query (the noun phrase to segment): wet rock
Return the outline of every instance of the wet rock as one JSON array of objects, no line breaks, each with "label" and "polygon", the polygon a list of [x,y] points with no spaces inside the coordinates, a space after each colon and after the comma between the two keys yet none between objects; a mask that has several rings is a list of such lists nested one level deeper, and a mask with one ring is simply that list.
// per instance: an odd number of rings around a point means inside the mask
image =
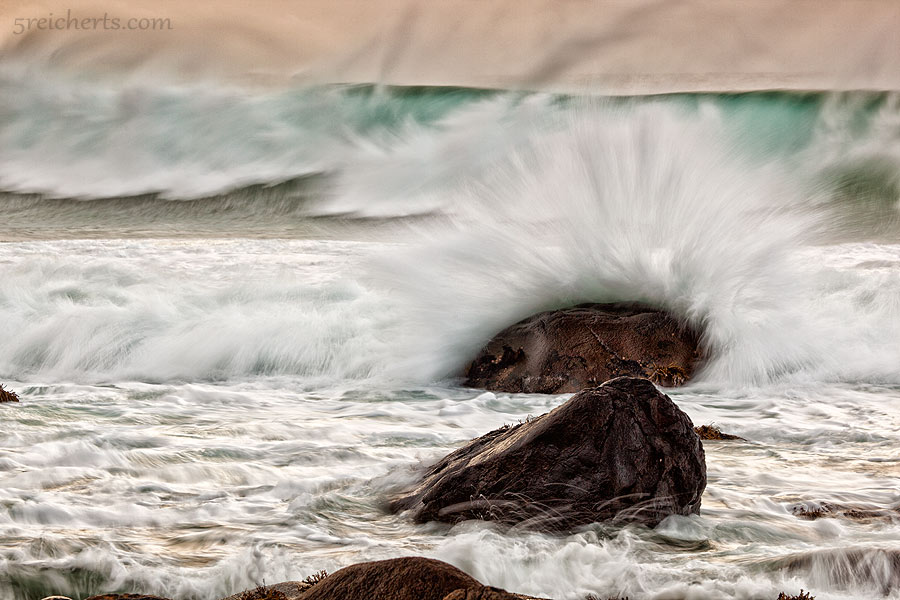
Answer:
[{"label": "wet rock", "polygon": [[461,588],[478,588],[481,584],[463,572],[448,564],[439,561],[418,557],[396,559],[363,563],[350,566],[335,572],[311,588],[302,596],[302,600],[367,600],[371,598],[390,598],[398,600],[442,600],[449,593]]},{"label": "wet rock", "polygon": [[262,586],[241,592],[228,597],[223,600],[296,600],[301,597],[303,593],[311,587],[310,583],[297,581],[289,581],[267,586]]},{"label": "wet rock", "polygon": [[[443,600],[453,593],[484,590],[485,586],[465,573],[449,564],[436,560],[418,557],[407,557],[359,564],[344,568],[330,575],[306,591],[300,598],[304,600],[374,600],[379,599],[402,600]],[[507,600],[518,597],[512,595],[494,597],[485,595],[483,600]]]},{"label": "wet rock", "polygon": [[105,594],[99,595],[88,597],[84,600],[171,600],[169,599],[156,596],[139,594]]},{"label": "wet rock", "polygon": [[809,520],[815,520],[821,518],[843,518],[860,522],[877,521],[891,522],[900,519],[900,507],[887,508],[874,506],[860,505],[847,505],[828,502],[804,502],[790,507],[791,513],[798,517]]},{"label": "wet rock", "polygon": [[541,600],[533,597],[510,593],[498,588],[490,587],[486,586],[478,589],[464,589],[456,590],[447,596],[442,600]]},{"label": "wet rock", "polygon": [[682,384],[692,376],[700,356],[698,333],[680,323],[667,312],[636,303],[617,303],[613,304],[583,304],[573,308],[544,312],[528,318],[498,333],[481,351],[468,367],[464,386],[515,393],[558,393],[575,392],[621,376],[635,376],[648,378],[661,385],[674,386]]},{"label": "wet rock", "polygon": [[11,390],[7,390],[0,384],[0,403],[11,402],[19,402],[19,398],[17,394]]},{"label": "wet rock", "polygon": [[566,530],[598,521],[635,520],[652,526],[671,514],[686,515],[698,512],[706,481],[705,452],[688,416],[646,379],[621,377],[581,392],[553,411],[524,423],[495,430],[467,444],[428,469],[417,486],[390,503],[394,511],[412,510],[415,522],[437,521],[456,522],[468,519],[492,520],[545,530]]},{"label": "wet rock", "polygon": [[701,440],[738,440],[747,441],[738,436],[722,432],[719,428],[712,425],[702,425],[694,428],[695,432],[697,433]]}]

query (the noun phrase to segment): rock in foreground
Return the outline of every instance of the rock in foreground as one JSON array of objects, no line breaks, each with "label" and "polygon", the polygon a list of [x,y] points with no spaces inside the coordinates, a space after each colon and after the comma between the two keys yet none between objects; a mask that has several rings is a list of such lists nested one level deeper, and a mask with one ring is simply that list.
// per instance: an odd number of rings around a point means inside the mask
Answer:
[{"label": "rock in foreground", "polygon": [[515,393],[557,393],[576,392],[620,376],[645,377],[665,386],[678,386],[690,378],[700,357],[699,334],[684,326],[666,312],[636,303],[584,304],[573,308],[539,313],[500,332],[485,346],[467,369],[465,386]]},{"label": "rock in foreground", "polygon": [[448,597],[455,599],[513,600],[527,598],[484,586],[475,579],[453,566],[436,560],[418,557],[403,558],[356,564],[340,570],[318,582],[299,597],[303,600],[444,600]]},{"label": "rock in foreground", "polygon": [[85,600],[169,600],[169,599],[151,595],[135,594],[125,593],[127,594],[107,594],[92,596]]},{"label": "rock in foreground", "polygon": [[639,521],[652,526],[671,514],[686,515],[698,512],[706,480],[704,450],[688,416],[646,379],[622,377],[581,392],[553,411],[527,422],[488,433],[442,459],[427,471],[417,487],[391,503],[395,511],[412,510],[416,522],[437,521],[456,522],[468,519],[492,520],[540,529],[566,530],[591,523],[615,519]]},{"label": "rock in foreground", "polygon": [[266,586],[261,586],[238,593],[228,597],[223,600],[297,600],[303,596],[301,595],[311,587],[311,583],[296,581],[288,581]]},{"label": "rock in foreground", "polygon": [[[268,586],[262,586],[230,596],[224,600],[543,600],[536,598],[510,593],[497,588],[485,586],[459,569],[441,561],[419,557],[401,558],[355,564],[323,577],[308,578],[305,582],[286,582]],[[167,600],[161,598],[131,594],[109,594],[91,597],[87,600]]]}]

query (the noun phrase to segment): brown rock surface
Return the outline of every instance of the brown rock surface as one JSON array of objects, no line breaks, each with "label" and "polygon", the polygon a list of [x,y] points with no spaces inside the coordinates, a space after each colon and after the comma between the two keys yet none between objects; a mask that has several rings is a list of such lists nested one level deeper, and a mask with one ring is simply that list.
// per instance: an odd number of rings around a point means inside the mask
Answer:
[{"label": "brown rock surface", "polygon": [[679,386],[691,377],[700,357],[699,334],[681,324],[667,312],[636,303],[611,304],[584,304],[572,308],[538,313],[500,332],[484,347],[468,367],[464,386],[505,392],[546,393],[576,392],[620,376],[635,376],[648,378],[663,386]]},{"label": "brown rock surface", "polygon": [[484,586],[476,580],[453,566],[440,561],[419,557],[402,558],[356,564],[321,578],[311,585],[306,582],[286,582],[233,595],[225,600],[253,600],[257,596],[262,600],[267,600],[269,592],[273,592],[289,600],[499,600],[541,600],[509,593],[497,588]]},{"label": "brown rock surface", "polygon": [[84,600],[169,600],[169,599],[156,596],[139,594],[104,594],[90,597]]},{"label": "brown rock surface", "polygon": [[456,522],[468,519],[492,520],[541,529],[565,530],[595,522],[610,520],[636,520],[653,526],[670,514],[686,515],[698,512],[706,478],[704,450],[688,416],[646,379],[622,377],[579,393],[551,412],[524,423],[495,430],[458,449],[427,470],[418,486],[394,499],[391,506],[394,511],[412,510],[416,522],[437,521]]},{"label": "brown rock surface", "polygon": [[311,587],[309,583],[298,581],[291,581],[274,584],[269,586],[262,586],[235,594],[224,599],[225,600],[295,600],[301,596],[301,594]]},{"label": "brown rock surface", "polygon": [[333,573],[309,589],[301,596],[302,600],[442,600],[454,590],[484,587],[479,582],[455,567],[440,561],[419,557],[408,557],[395,559],[362,563],[350,566]]},{"label": "brown rock surface", "polygon": [[479,589],[464,589],[456,590],[447,596],[442,600],[542,600],[534,597],[510,593],[498,588],[485,586]]}]

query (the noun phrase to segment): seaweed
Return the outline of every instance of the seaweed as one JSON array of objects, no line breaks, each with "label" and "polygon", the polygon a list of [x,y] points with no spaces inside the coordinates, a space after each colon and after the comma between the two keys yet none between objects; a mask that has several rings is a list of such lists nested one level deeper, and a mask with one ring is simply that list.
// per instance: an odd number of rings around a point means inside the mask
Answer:
[{"label": "seaweed", "polygon": [[788,595],[782,591],[778,596],[777,600],[815,600],[815,596],[811,596],[809,592],[805,592],[801,589],[799,595]]},{"label": "seaweed", "polygon": [[14,391],[5,389],[1,383],[0,386],[0,403],[9,402],[20,402],[18,395]]},{"label": "seaweed", "polygon": [[328,577],[328,573],[324,570],[321,570],[311,575],[306,577],[303,582],[311,586],[315,585],[323,580]]},{"label": "seaweed", "polygon": [[697,433],[701,440],[743,440],[745,439],[735,435],[724,433],[717,427],[713,424],[708,425],[703,425],[694,427],[694,431]]},{"label": "seaweed", "polygon": [[239,600],[287,600],[287,595],[273,587],[268,587],[263,584],[253,589],[245,591],[240,595]]}]

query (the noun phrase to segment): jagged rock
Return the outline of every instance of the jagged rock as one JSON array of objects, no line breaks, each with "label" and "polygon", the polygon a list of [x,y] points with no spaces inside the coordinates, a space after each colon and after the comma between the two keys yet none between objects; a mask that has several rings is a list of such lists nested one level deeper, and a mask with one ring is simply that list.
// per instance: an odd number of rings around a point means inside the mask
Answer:
[{"label": "jagged rock", "polygon": [[494,336],[467,368],[465,386],[515,393],[558,393],[575,392],[621,376],[645,377],[665,386],[680,385],[690,378],[700,357],[699,334],[678,321],[666,312],[636,303],[616,303],[612,304],[584,304],[571,308],[540,313],[513,325]]},{"label": "jagged rock", "polygon": [[414,521],[456,522],[468,519],[491,520],[541,529],[566,530],[594,522],[610,520],[636,520],[653,526],[670,514],[686,515],[698,512],[706,478],[704,450],[688,416],[646,379],[618,378],[597,387],[584,390],[553,411],[522,424],[493,431],[455,451],[427,470],[417,486],[391,502],[394,511],[412,510]]}]

